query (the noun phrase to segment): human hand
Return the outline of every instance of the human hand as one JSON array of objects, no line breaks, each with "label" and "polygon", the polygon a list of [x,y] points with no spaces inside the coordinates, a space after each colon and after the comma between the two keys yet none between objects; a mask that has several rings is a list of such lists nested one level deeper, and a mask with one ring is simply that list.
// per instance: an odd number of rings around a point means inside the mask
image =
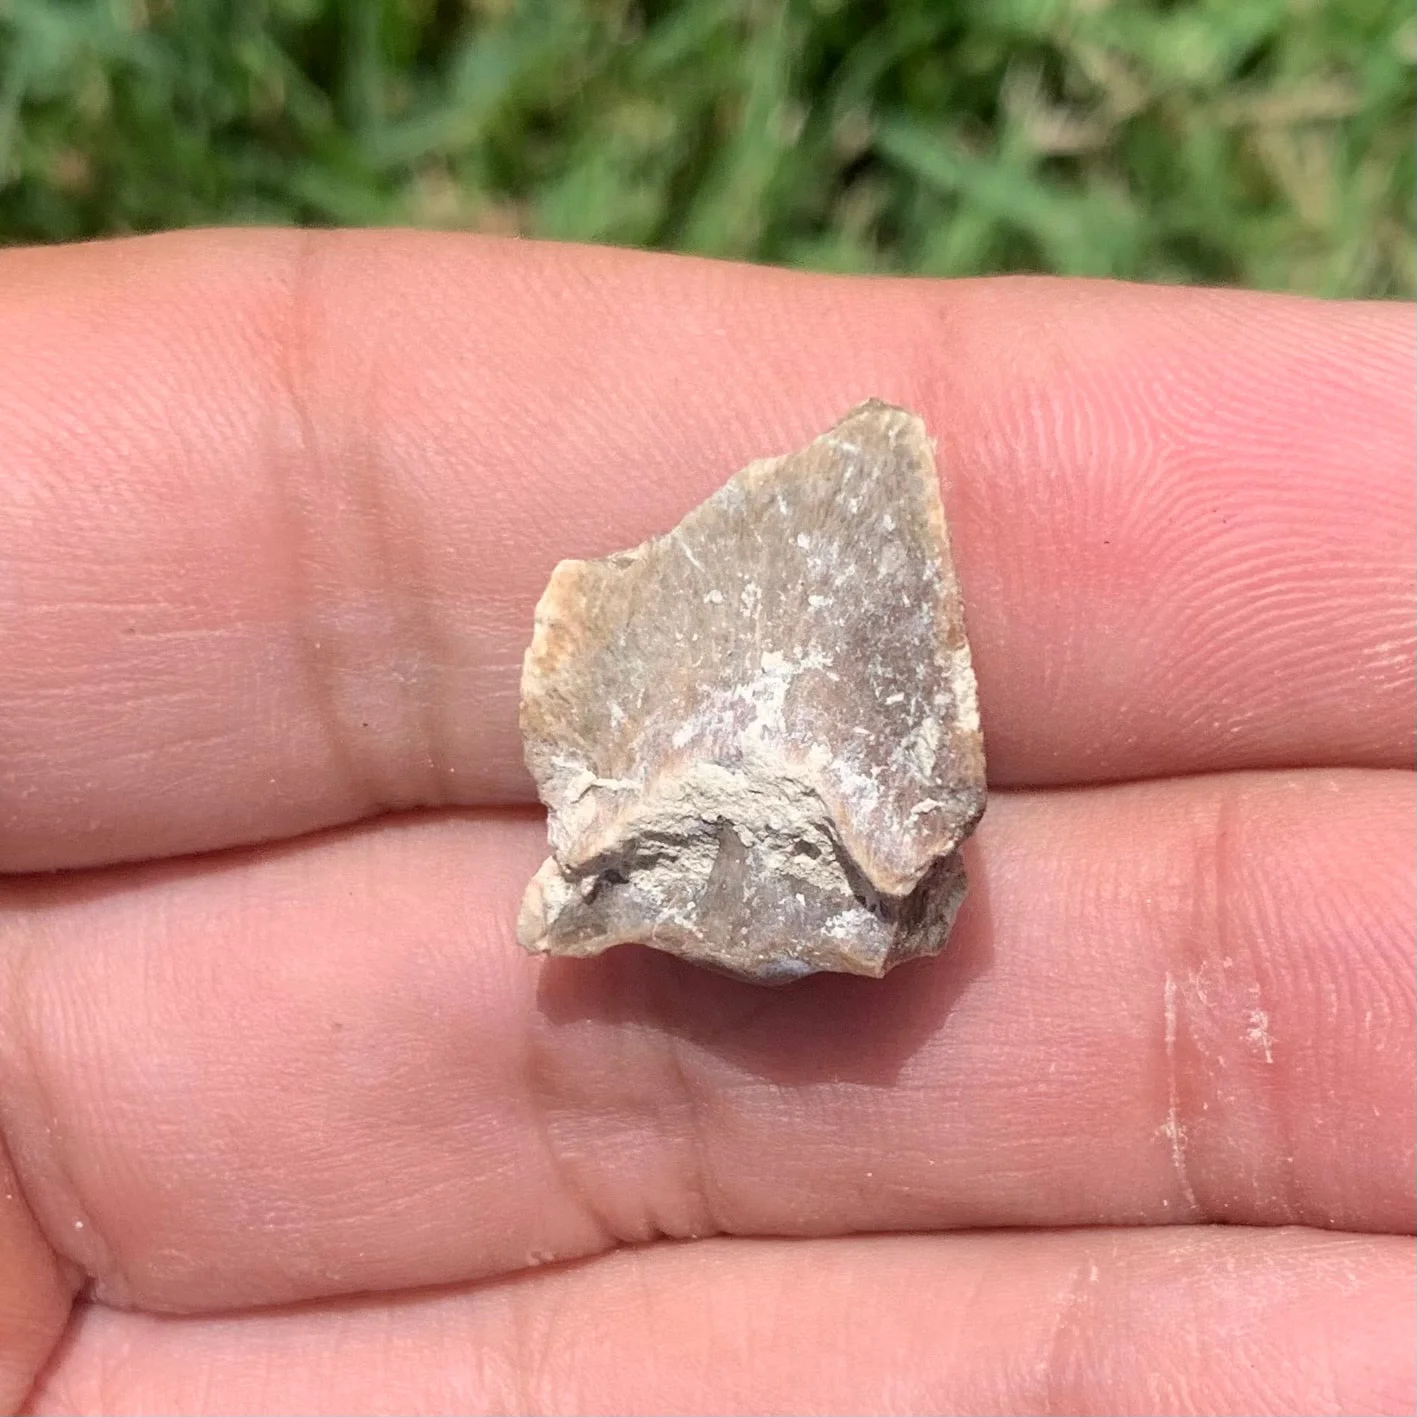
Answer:
[{"label": "human hand", "polygon": [[[200,233],[0,256],[0,872],[0,1114],[9,1162],[0,1193],[0,1408],[53,1412],[557,1411],[1404,1412],[1414,1404],[1413,325],[1410,309],[1050,281],[842,281],[624,253],[407,234]],[[606,552],[668,527],[749,457],[792,449],[869,394],[918,408],[938,439],[996,792],[970,856],[972,891],[947,954],[875,982],[828,976],[766,992],[630,947],[591,962],[532,961],[511,942],[516,902],[545,845],[516,740],[516,682],[534,601],[557,558]]]}]

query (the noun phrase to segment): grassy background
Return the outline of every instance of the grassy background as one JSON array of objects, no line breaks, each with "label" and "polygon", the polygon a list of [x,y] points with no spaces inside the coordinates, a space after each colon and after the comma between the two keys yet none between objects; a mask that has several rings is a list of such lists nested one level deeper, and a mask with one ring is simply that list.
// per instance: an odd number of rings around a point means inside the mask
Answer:
[{"label": "grassy background", "polygon": [[1414,18],[1406,0],[0,0],[0,241],[49,240],[206,222],[411,223],[633,244],[831,269],[970,273],[1021,269],[1229,283],[1337,294],[1414,294]]}]

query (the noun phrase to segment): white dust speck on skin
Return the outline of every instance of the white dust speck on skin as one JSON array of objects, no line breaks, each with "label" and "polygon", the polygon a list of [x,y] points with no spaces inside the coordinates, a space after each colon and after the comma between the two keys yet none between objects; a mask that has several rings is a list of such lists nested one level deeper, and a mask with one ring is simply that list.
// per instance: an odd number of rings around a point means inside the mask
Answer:
[{"label": "white dust speck on skin", "polygon": [[[1188,974],[1183,984],[1186,1000],[1217,1015],[1217,1023],[1222,1016],[1237,1022],[1242,1030],[1242,1040],[1268,1064],[1273,1064],[1276,1040],[1272,1031],[1270,1015],[1264,1004],[1264,997],[1258,983],[1236,979],[1234,958],[1226,956],[1207,962],[1197,970]],[[1217,1052],[1214,1056],[1217,1062],[1223,1064],[1223,1056]]]},{"label": "white dust speck on skin", "polygon": [[1179,1087],[1176,1064],[1176,1046],[1178,1026],[1177,985],[1169,971],[1165,976],[1163,990],[1164,1043],[1167,1072],[1168,1106],[1166,1118],[1159,1130],[1170,1142],[1172,1164],[1184,1199],[1193,1210],[1198,1206],[1189,1178],[1186,1156],[1187,1137],[1179,1119]]},{"label": "white dust speck on skin", "polygon": [[[1382,1053],[1386,1051],[1389,1034],[1388,1028],[1384,1027],[1374,1030],[1374,1011],[1370,1008],[1365,1011],[1363,1023],[1364,1037],[1375,1052]],[[1385,1010],[1385,1022],[1390,1022],[1390,1017]]]},{"label": "white dust speck on skin", "polygon": [[1212,1001],[1207,992],[1208,984],[1205,976],[1206,972],[1204,965],[1202,969],[1191,973],[1188,980],[1189,986],[1199,1004],[1205,1008],[1210,1008]]},{"label": "white dust speck on skin", "polygon": [[1249,1025],[1247,1032],[1247,1039],[1255,1048],[1262,1052],[1266,1063],[1273,1064],[1273,1038],[1269,1031],[1269,1020],[1267,1012],[1261,1009],[1256,1008],[1249,1011],[1248,1017]]}]

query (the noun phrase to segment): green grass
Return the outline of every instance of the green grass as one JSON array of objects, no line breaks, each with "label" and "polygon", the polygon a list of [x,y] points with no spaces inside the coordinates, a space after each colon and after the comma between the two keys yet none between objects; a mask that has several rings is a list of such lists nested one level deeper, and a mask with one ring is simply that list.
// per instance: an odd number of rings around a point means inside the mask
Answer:
[{"label": "green grass", "polygon": [[502,231],[692,251],[832,270],[954,274],[1020,270],[1227,283],[1345,295],[1414,294],[1414,19],[1407,0],[579,0],[0,0],[0,241],[52,240],[211,222],[390,223]]}]

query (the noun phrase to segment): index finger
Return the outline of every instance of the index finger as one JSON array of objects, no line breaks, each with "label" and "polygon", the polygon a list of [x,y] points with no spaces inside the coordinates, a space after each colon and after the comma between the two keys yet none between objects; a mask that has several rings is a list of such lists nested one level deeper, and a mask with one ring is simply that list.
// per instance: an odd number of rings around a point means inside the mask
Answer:
[{"label": "index finger", "polygon": [[996,782],[1059,783],[1298,763],[1403,764],[1412,756],[1412,321],[1406,309],[1051,281],[918,282],[824,278],[639,254],[413,234],[197,233],[0,257],[0,627],[0,869],[23,870],[182,852],[295,833],[393,807],[528,800],[514,707],[533,603],[558,558],[606,552],[667,528],[748,458],[793,448],[869,394],[918,408],[938,441]]}]

